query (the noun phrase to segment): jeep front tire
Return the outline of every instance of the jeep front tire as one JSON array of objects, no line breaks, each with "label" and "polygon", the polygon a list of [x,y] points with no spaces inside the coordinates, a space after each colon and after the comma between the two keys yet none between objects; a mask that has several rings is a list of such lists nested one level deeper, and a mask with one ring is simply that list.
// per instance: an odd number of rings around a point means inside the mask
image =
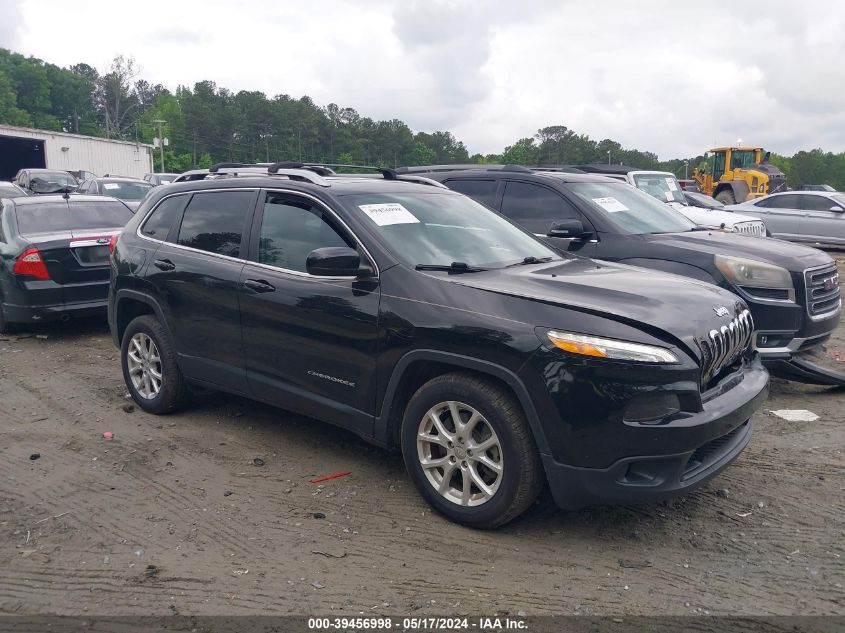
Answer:
[{"label": "jeep front tire", "polygon": [[413,395],[404,413],[401,431],[401,442],[404,461],[411,477],[422,496],[438,511],[454,521],[476,528],[496,528],[523,513],[536,500],[543,483],[541,462],[528,424],[516,397],[493,381],[467,373],[452,373],[429,380]]}]

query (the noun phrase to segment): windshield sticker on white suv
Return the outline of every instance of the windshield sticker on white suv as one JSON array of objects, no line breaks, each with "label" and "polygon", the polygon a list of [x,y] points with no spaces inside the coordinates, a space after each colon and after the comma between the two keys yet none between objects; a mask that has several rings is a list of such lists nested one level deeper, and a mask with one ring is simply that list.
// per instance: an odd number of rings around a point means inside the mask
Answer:
[{"label": "windshield sticker on white suv", "polygon": [[109,190],[113,189],[117,189],[119,188],[119,184],[113,183],[104,183],[102,188]]},{"label": "windshield sticker on white suv", "polygon": [[672,192],[670,191],[666,191],[665,194],[666,199],[670,202],[674,201],[674,197]]},{"label": "windshield sticker on white suv", "polygon": [[419,223],[419,220],[401,204],[397,203],[385,203],[381,204],[373,204],[359,205],[360,209],[379,226],[385,226],[397,224],[404,224]]},{"label": "windshield sticker on white suv", "polygon": [[671,192],[672,191],[677,191],[678,189],[674,179],[670,178],[665,178],[666,182]]},{"label": "windshield sticker on white suv", "polygon": [[591,199],[608,212],[616,212],[629,211],[629,208],[615,198],[613,197],[601,197]]}]

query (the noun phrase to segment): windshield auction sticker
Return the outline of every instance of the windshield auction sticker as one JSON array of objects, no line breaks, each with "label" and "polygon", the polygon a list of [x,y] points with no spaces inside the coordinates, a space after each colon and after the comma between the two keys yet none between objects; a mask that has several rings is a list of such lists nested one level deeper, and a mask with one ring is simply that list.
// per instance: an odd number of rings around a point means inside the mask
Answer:
[{"label": "windshield auction sticker", "polygon": [[666,182],[671,192],[672,191],[676,191],[679,189],[678,188],[673,178],[665,178]]},{"label": "windshield auction sticker", "polygon": [[379,226],[385,226],[399,224],[404,224],[419,223],[418,219],[400,203],[383,203],[381,204],[373,204],[359,205],[360,209]]},{"label": "windshield auction sticker", "polygon": [[609,212],[616,212],[629,211],[629,208],[615,198],[613,197],[602,197],[600,198],[594,198],[591,200]]}]

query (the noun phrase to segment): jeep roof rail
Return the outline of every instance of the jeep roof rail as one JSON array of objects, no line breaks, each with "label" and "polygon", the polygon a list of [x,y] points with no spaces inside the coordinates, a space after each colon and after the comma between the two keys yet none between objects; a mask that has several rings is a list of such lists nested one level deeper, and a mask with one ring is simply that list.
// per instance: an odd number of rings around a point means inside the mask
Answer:
[{"label": "jeep roof rail", "polygon": [[[378,172],[385,180],[399,180],[432,186],[446,189],[445,185],[432,179],[421,176],[398,174],[393,169],[359,165],[308,163],[286,161],[269,164],[218,163],[207,169],[190,170],[177,177],[177,182],[184,182],[224,177],[241,177],[279,176],[294,180],[311,183],[324,187],[330,187],[331,183],[326,177],[333,176],[355,176],[355,174],[337,174],[333,168],[352,168]],[[356,174],[363,177],[367,175]]]},{"label": "jeep roof rail", "polygon": [[576,167],[587,173],[600,173],[626,174],[632,171],[662,171],[658,169],[650,170],[645,170],[639,167],[635,167],[626,165],[618,164],[591,163],[589,164],[576,165]]},{"label": "jeep roof rail", "polygon": [[307,163],[285,162],[283,163],[277,163],[268,169],[268,173],[275,173],[273,168],[279,168],[304,169],[313,171],[321,175],[328,176],[354,176],[357,174],[350,174],[338,173],[335,169],[354,169],[375,172],[380,175],[386,180],[399,180],[438,187],[439,188],[448,188],[436,181],[425,177],[399,174],[396,169],[365,165],[322,163]]},{"label": "jeep roof rail", "polygon": [[265,168],[271,165],[273,163],[258,163],[248,164],[236,162],[220,162],[212,165],[208,170],[211,173],[216,173],[223,169],[242,168]]},{"label": "jeep roof rail", "polygon": [[470,170],[487,171],[502,171],[525,172],[530,172],[530,169],[521,165],[509,164],[444,164],[440,165],[414,166],[407,166],[399,167],[394,170],[397,174],[404,174],[434,172]]},{"label": "jeep roof rail", "polygon": [[565,165],[543,166],[542,165],[529,168],[534,172],[554,172],[569,173],[584,174],[588,173],[576,166]]},{"label": "jeep roof rail", "polygon": [[289,161],[275,162],[267,167],[267,174],[277,174],[281,170],[288,170],[292,169],[309,170],[321,176],[327,176],[334,175],[336,172],[327,165],[312,163],[305,163]]}]

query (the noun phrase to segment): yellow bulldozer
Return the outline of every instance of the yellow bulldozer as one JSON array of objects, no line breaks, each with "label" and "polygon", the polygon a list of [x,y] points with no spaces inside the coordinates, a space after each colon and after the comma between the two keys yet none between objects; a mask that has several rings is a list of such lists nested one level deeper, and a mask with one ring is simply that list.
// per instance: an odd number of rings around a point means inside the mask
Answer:
[{"label": "yellow bulldozer", "polygon": [[781,170],[769,163],[769,153],[758,147],[718,147],[710,150],[712,161],[708,160],[709,171],[696,168],[693,172],[693,177],[700,191],[715,198],[724,204],[735,204],[787,189],[786,176]]}]

